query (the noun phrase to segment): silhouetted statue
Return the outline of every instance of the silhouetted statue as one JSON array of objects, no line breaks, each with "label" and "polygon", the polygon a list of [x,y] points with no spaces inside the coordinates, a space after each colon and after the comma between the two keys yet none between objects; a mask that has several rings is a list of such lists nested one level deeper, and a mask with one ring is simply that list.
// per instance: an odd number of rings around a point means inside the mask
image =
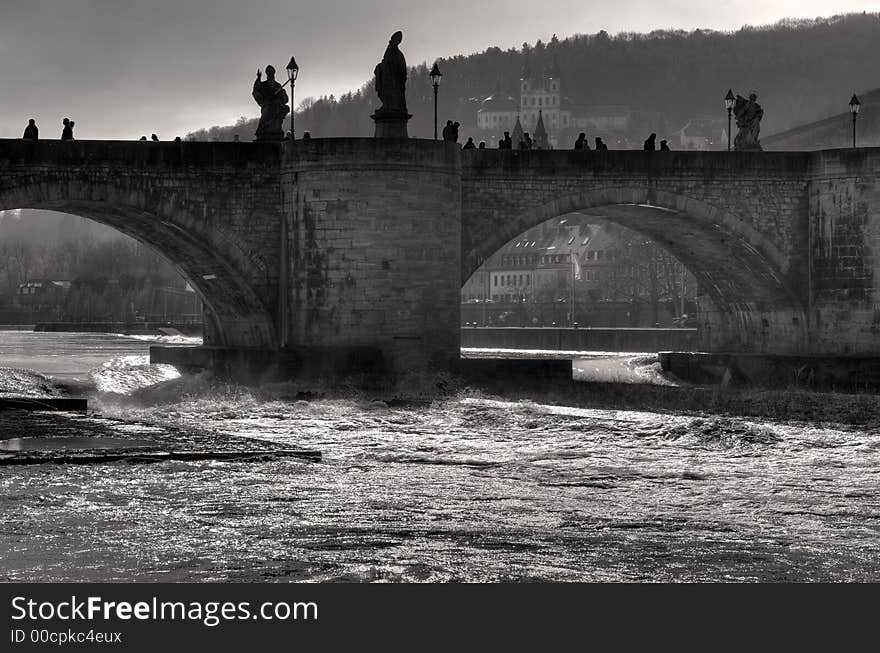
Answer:
[{"label": "silhouetted statue", "polygon": [[656,133],[651,133],[648,139],[646,139],[643,146],[643,150],[648,151],[652,151],[656,150]]},{"label": "silhouetted statue", "polygon": [[477,149],[472,137],[469,137],[462,149],[470,150],[473,149]]},{"label": "silhouetted statue", "polygon": [[759,142],[760,124],[763,114],[763,110],[757,102],[757,94],[752,92],[747,100],[741,96],[737,95],[733,111],[736,118],[736,124],[739,129],[734,141],[734,149],[740,151],[761,151],[762,147]]},{"label": "silhouetted statue", "polygon": [[262,81],[262,72],[258,70],[252,93],[255,100],[261,108],[261,116],[256,132],[256,141],[284,141],[284,132],[282,126],[284,119],[290,111],[288,104],[289,99],[287,94],[280,83],[275,80],[275,68],[270,65],[265,68],[266,80]]},{"label": "silhouetted statue", "polygon": [[39,131],[34,119],[29,119],[29,122],[27,126],[24,131],[23,139],[36,141],[39,137]]},{"label": "silhouetted statue", "polygon": [[73,140],[73,127],[74,123],[71,122],[69,118],[64,118],[62,122],[63,128],[61,138],[62,141],[69,140]]},{"label": "silhouetted statue", "polygon": [[661,140],[660,143],[660,151],[664,151],[668,152],[671,151],[668,145],[667,140]]},{"label": "silhouetted statue", "polygon": [[411,116],[408,112],[406,104],[406,92],[407,66],[405,58],[399,47],[403,39],[402,31],[397,31],[392,35],[381,62],[374,69],[376,91],[382,103],[381,108],[376,111],[372,117],[376,123],[376,130],[375,137],[380,138],[408,138],[406,124]]},{"label": "silhouetted statue", "polygon": [[587,142],[585,133],[581,132],[576,140],[574,144],[574,150],[578,151],[582,150],[589,149],[588,143]]},{"label": "silhouetted statue", "polygon": [[405,58],[399,47],[403,39],[402,31],[397,31],[392,35],[381,62],[374,69],[376,89],[383,106],[377,113],[407,113],[405,90],[407,75],[407,68]]},{"label": "silhouetted statue", "polygon": [[606,145],[600,137],[596,137],[595,140],[595,150],[598,151],[607,151],[608,149],[607,145]]}]

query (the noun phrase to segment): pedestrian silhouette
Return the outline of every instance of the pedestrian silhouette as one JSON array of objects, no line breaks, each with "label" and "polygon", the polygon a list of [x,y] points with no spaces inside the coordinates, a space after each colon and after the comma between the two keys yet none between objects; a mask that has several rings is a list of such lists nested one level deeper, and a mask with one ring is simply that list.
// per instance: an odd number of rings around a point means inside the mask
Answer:
[{"label": "pedestrian silhouette", "polygon": [[234,134],[233,137],[233,142],[240,142],[240,138],[239,134]]},{"label": "pedestrian silhouette", "polygon": [[452,120],[448,120],[442,131],[442,136],[443,140],[448,141],[452,141],[452,136],[453,122]]},{"label": "pedestrian silhouette", "polygon": [[460,123],[456,121],[457,122],[454,122],[452,131],[453,141],[457,143],[459,139],[459,133]]},{"label": "pedestrian silhouette", "polygon": [[478,148],[478,149],[482,149],[480,150],[486,149],[486,142],[484,141],[480,141]]},{"label": "pedestrian silhouette", "polygon": [[469,150],[473,149],[477,149],[472,137],[469,137],[466,143],[463,147],[462,149],[466,149]]},{"label": "pedestrian silhouette", "polygon": [[656,134],[652,132],[648,139],[645,140],[643,148],[646,151],[654,151],[656,148],[655,140],[656,142]]},{"label": "pedestrian silhouette", "polygon": [[30,119],[28,124],[24,131],[23,139],[37,141],[39,136],[39,131],[34,119]]},{"label": "pedestrian silhouette", "polygon": [[590,148],[587,142],[585,133],[581,132],[578,137],[574,144],[574,149],[577,151],[588,149]]},{"label": "pedestrian silhouette", "polygon": [[177,136],[176,138],[175,136],[174,142],[179,143],[182,141],[181,137]]},{"label": "pedestrian silhouette", "polygon": [[311,139],[311,135],[309,131],[305,131],[303,135],[303,140],[307,140]]},{"label": "pedestrian silhouette", "polygon": [[62,122],[63,128],[61,138],[62,141],[69,140],[73,140],[73,124],[69,118],[64,118]]},{"label": "pedestrian silhouette", "polygon": [[148,140],[146,136],[145,135],[138,139],[142,142],[147,142]]},{"label": "pedestrian silhouette", "polygon": [[595,140],[595,147],[596,151],[607,151],[608,149],[607,145],[606,145],[600,137],[596,137]]},{"label": "pedestrian silhouette", "polygon": [[660,143],[660,151],[664,151],[668,152],[671,151],[668,145],[666,140],[661,140]]},{"label": "pedestrian silhouette", "polygon": [[526,132],[523,137],[523,139],[520,144],[520,149],[525,150],[529,150],[533,148],[533,142],[530,133]]},{"label": "pedestrian silhouette", "polygon": [[158,138],[157,134],[153,133],[151,136],[152,143],[153,142],[159,142],[159,138]]}]

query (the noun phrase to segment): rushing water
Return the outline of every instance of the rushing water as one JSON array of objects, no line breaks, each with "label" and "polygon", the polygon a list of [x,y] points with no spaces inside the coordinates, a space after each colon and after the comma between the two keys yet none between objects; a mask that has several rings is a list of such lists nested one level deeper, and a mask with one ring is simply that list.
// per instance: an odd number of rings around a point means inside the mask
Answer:
[{"label": "rushing water", "polygon": [[[93,381],[95,414],[85,416],[37,414],[24,419],[0,413],[0,439],[44,435],[184,439],[197,438],[320,449],[325,456],[320,464],[287,459],[258,462],[168,462],[149,464],[38,465],[0,468],[0,568],[10,580],[353,580],[357,581],[642,580],[877,580],[880,576],[880,437],[874,433],[737,419],[556,407],[469,392],[424,403],[388,404],[362,394],[310,401],[290,399],[294,389],[280,385],[253,391],[233,386],[213,386],[204,378],[178,378],[175,371],[146,365],[146,340],[97,335],[0,333],[0,367],[23,367]],[[16,383],[52,387],[42,376],[16,373]],[[596,358],[581,369],[615,367]],[[642,366],[636,374],[643,381],[655,373]]]}]

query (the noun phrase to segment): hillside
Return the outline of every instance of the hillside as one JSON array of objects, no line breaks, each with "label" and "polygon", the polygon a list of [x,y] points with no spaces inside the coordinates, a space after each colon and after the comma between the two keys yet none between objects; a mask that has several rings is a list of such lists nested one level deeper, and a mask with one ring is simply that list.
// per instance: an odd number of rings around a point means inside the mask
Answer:
[{"label": "hillside", "polygon": [[[479,101],[494,92],[499,83],[503,94],[517,96],[519,74],[526,60],[534,70],[558,63],[564,92],[575,104],[602,105],[625,105],[641,111],[662,112],[666,130],[675,130],[697,116],[725,117],[722,99],[729,87],[742,94],[756,89],[765,112],[761,133],[774,134],[845,110],[853,91],[859,93],[878,86],[876,63],[880,58],[880,13],[862,13],[805,21],[785,20],[770,26],[744,28],[732,33],[709,31],[656,31],[649,34],[622,33],[612,37],[605,32],[525,45],[519,49],[488,48],[485,52],[439,59],[444,78],[440,91],[440,117],[460,120],[464,137],[475,130]],[[370,136],[373,125],[369,117],[377,103],[371,80],[359,89],[340,97],[308,98],[299,105],[296,120],[297,134],[309,130],[313,136]],[[433,96],[426,64],[412,67],[407,91],[409,110],[415,115],[410,124],[410,136],[423,138],[432,136]],[[236,125],[201,130],[187,136],[193,140],[231,140],[234,134],[250,141],[257,121],[244,119]]]},{"label": "hillside", "polygon": [[[850,147],[852,143],[852,115],[847,106],[845,111],[838,110],[835,115],[762,138],[762,144],[765,150],[806,150],[829,149]],[[857,147],[880,147],[880,89],[876,89],[868,93],[859,95],[861,108],[857,121]]]}]

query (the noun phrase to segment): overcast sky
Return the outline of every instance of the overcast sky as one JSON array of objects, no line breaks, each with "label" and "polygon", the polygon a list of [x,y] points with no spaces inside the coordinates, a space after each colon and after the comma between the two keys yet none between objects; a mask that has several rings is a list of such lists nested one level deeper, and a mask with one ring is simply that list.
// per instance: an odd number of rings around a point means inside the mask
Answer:
[{"label": "overcast sky", "polygon": [[230,124],[242,115],[253,117],[259,112],[249,93],[257,69],[271,63],[281,72],[293,53],[302,68],[296,90],[296,100],[357,88],[369,78],[393,30],[404,30],[403,50],[410,64],[461,53],[468,54],[496,45],[505,48],[557,35],[561,38],[577,33],[644,31],[665,28],[734,30],[745,24],[768,24],[784,17],[815,17],[855,11],[880,11],[880,1],[825,0],[721,2],[696,0],[301,0],[0,0],[0,137],[20,137],[29,116],[37,119],[43,138],[58,138],[61,118],[68,115],[77,122],[77,138],[135,139],[156,132],[163,140],[214,124]]}]

